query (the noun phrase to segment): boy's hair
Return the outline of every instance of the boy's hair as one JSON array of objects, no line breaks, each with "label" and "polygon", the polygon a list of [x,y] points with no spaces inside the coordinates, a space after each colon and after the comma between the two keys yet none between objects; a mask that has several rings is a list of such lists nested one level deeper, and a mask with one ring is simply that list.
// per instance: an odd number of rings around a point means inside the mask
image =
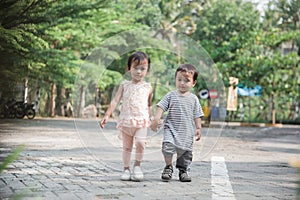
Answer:
[{"label": "boy's hair", "polygon": [[193,81],[196,81],[198,76],[198,72],[196,68],[191,64],[184,64],[180,65],[177,69],[175,75],[175,79],[176,77],[178,72],[184,72],[191,73],[193,76]]},{"label": "boy's hair", "polygon": [[130,55],[130,58],[129,56],[127,66],[128,70],[130,70],[132,63],[136,62],[137,65],[141,64],[144,60],[147,60],[148,62],[148,67],[147,71],[151,70],[150,69],[150,64],[151,62],[149,57],[146,53],[139,51],[137,51]]}]

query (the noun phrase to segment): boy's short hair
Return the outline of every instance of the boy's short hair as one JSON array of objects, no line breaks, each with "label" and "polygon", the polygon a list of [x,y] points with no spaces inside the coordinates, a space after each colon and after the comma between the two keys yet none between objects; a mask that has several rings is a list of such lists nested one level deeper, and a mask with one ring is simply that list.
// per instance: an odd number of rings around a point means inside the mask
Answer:
[{"label": "boy's short hair", "polygon": [[175,79],[176,77],[178,72],[185,72],[193,74],[193,81],[196,81],[198,76],[198,72],[196,68],[191,64],[184,64],[180,65],[177,69],[175,75]]},{"label": "boy's short hair", "polygon": [[135,61],[137,65],[141,64],[144,60],[147,60],[148,64],[148,68],[147,71],[151,70],[150,69],[150,64],[151,62],[149,57],[146,53],[139,51],[132,53],[128,59],[127,67],[129,71],[131,67],[131,66]]}]

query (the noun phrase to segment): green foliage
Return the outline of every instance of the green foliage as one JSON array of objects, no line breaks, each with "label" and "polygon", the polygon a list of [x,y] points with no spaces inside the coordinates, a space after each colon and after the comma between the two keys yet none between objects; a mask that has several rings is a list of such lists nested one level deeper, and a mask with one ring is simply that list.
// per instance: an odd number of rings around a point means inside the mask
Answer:
[{"label": "green foliage", "polygon": [[25,146],[20,146],[18,147],[7,157],[5,159],[1,164],[0,162],[0,175],[3,171],[4,170],[5,170],[8,165],[16,160],[21,152],[24,150]]},{"label": "green foliage", "polygon": [[30,72],[39,70],[40,67],[44,66],[43,63],[39,62],[34,53],[48,47],[48,43],[42,40],[37,29],[37,23],[43,20],[32,12],[32,10],[41,3],[39,2],[28,1],[8,0],[0,1],[0,58],[0,93],[5,94],[7,98],[11,98],[12,92],[17,82],[22,81]]},{"label": "green foliage", "polygon": [[[299,101],[299,81],[296,77],[299,73],[299,56],[295,51],[292,53],[283,53],[283,45],[290,44],[293,48],[299,39],[299,29],[296,28],[299,23],[299,19],[294,20],[295,16],[299,16],[299,10],[297,6],[292,9],[291,5],[295,5],[295,1],[287,1],[283,0],[270,2],[270,6],[261,22],[258,13],[251,4],[238,1],[207,1],[203,10],[200,14],[197,24],[197,29],[193,37],[201,43],[209,52],[223,76],[226,86],[229,86],[229,77],[232,76],[239,78],[239,82],[245,86],[252,87],[260,84],[263,88],[263,95],[260,107],[265,108],[262,110],[257,110],[254,112],[264,112],[269,105],[267,103],[271,97],[275,102],[275,108],[279,109],[285,112],[289,112],[289,106],[294,102]],[[287,23],[289,22],[295,21],[297,23]]]},{"label": "green foliage", "polygon": [[[197,43],[203,46],[215,63],[222,77],[218,77],[228,86],[230,76],[236,76],[243,85],[251,87],[258,85],[263,85],[262,107],[266,108],[270,98],[277,98],[275,107],[281,110],[289,110],[288,106],[299,101],[299,86],[300,82],[299,73],[299,49],[297,55],[296,50],[300,45],[299,20],[300,0],[271,0],[263,18],[251,2],[239,0],[228,0],[220,1],[216,0],[194,1],[168,0],[130,0],[114,1],[102,0],[98,1],[90,0],[49,0],[45,1],[35,0],[22,1],[16,0],[1,0],[0,5],[0,98],[7,94],[15,85],[26,77],[34,83],[37,78],[42,91],[49,94],[49,83],[54,83],[62,87],[72,89],[74,98],[78,96],[81,87],[85,87],[90,93],[87,102],[92,102],[95,88],[99,86],[102,91],[110,93],[126,75],[127,58],[132,51],[139,49],[147,52],[152,60],[152,67],[147,79],[155,87],[154,102],[158,100],[166,91],[174,87],[174,71],[179,64],[185,62],[197,63],[193,58],[203,54],[192,47]],[[166,51],[165,45],[176,45],[174,38],[176,33],[181,33],[192,38],[196,41],[187,49],[177,49],[177,53]],[[194,91],[204,88],[219,87],[210,83],[211,75],[207,70],[203,70]],[[137,32],[142,29],[150,31],[154,27],[157,32],[150,36],[143,31]],[[283,46],[289,44],[293,52],[283,52]],[[162,39],[166,42],[161,45],[158,39]],[[42,94],[46,98],[50,95]],[[45,101],[40,104],[45,105]],[[262,112],[259,108],[257,112]]]},{"label": "green foliage", "polygon": [[[199,20],[197,20],[197,29],[193,36],[194,39],[200,42],[200,43],[209,53],[212,57],[215,62],[224,61],[232,58],[227,56],[228,52],[233,52],[242,45],[244,41],[248,39],[248,34],[256,30],[259,26],[259,15],[250,2],[236,1],[227,0],[223,1],[211,0],[204,4],[203,8],[199,14]],[[233,37],[239,38],[234,42],[230,43]]]},{"label": "green foliage", "polygon": [[[72,75],[67,68],[74,68],[74,63],[78,58],[75,57],[74,47],[80,45],[71,41],[67,33],[72,29],[77,33],[74,23],[74,19],[80,19],[80,17],[88,17],[87,12],[91,9],[99,9],[100,2],[96,3],[88,2],[84,3],[81,1],[41,1],[33,0],[29,1],[5,0],[0,2],[0,10],[2,10],[0,33],[0,56],[4,58],[0,60],[1,74],[4,78],[2,84],[5,85],[6,80],[15,81],[21,79],[27,76],[31,77],[44,79],[46,77],[45,81],[59,80],[57,82],[66,82],[66,75]],[[60,27],[65,27],[63,34]],[[52,34],[54,29],[56,34]]]}]

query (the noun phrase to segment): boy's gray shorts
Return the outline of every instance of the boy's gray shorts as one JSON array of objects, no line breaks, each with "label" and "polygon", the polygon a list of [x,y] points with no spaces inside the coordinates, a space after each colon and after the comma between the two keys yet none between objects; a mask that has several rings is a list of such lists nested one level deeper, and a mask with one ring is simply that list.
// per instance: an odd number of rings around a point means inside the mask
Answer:
[{"label": "boy's gray shorts", "polygon": [[177,154],[176,167],[177,168],[185,170],[188,170],[190,165],[192,161],[192,157],[193,157],[192,151],[188,150],[184,150],[177,147],[173,144],[169,142],[163,142],[162,147],[162,152],[164,156],[168,156],[169,157],[175,155],[173,154]]}]

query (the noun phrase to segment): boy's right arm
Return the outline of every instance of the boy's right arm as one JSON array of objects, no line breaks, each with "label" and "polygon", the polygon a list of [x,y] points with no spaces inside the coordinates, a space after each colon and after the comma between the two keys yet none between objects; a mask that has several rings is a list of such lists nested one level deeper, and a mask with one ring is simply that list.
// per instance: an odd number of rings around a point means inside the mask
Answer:
[{"label": "boy's right arm", "polygon": [[103,118],[99,123],[101,128],[104,128],[104,126],[107,122],[108,119],[113,112],[117,106],[123,94],[123,87],[121,84],[115,96],[111,102]]}]

